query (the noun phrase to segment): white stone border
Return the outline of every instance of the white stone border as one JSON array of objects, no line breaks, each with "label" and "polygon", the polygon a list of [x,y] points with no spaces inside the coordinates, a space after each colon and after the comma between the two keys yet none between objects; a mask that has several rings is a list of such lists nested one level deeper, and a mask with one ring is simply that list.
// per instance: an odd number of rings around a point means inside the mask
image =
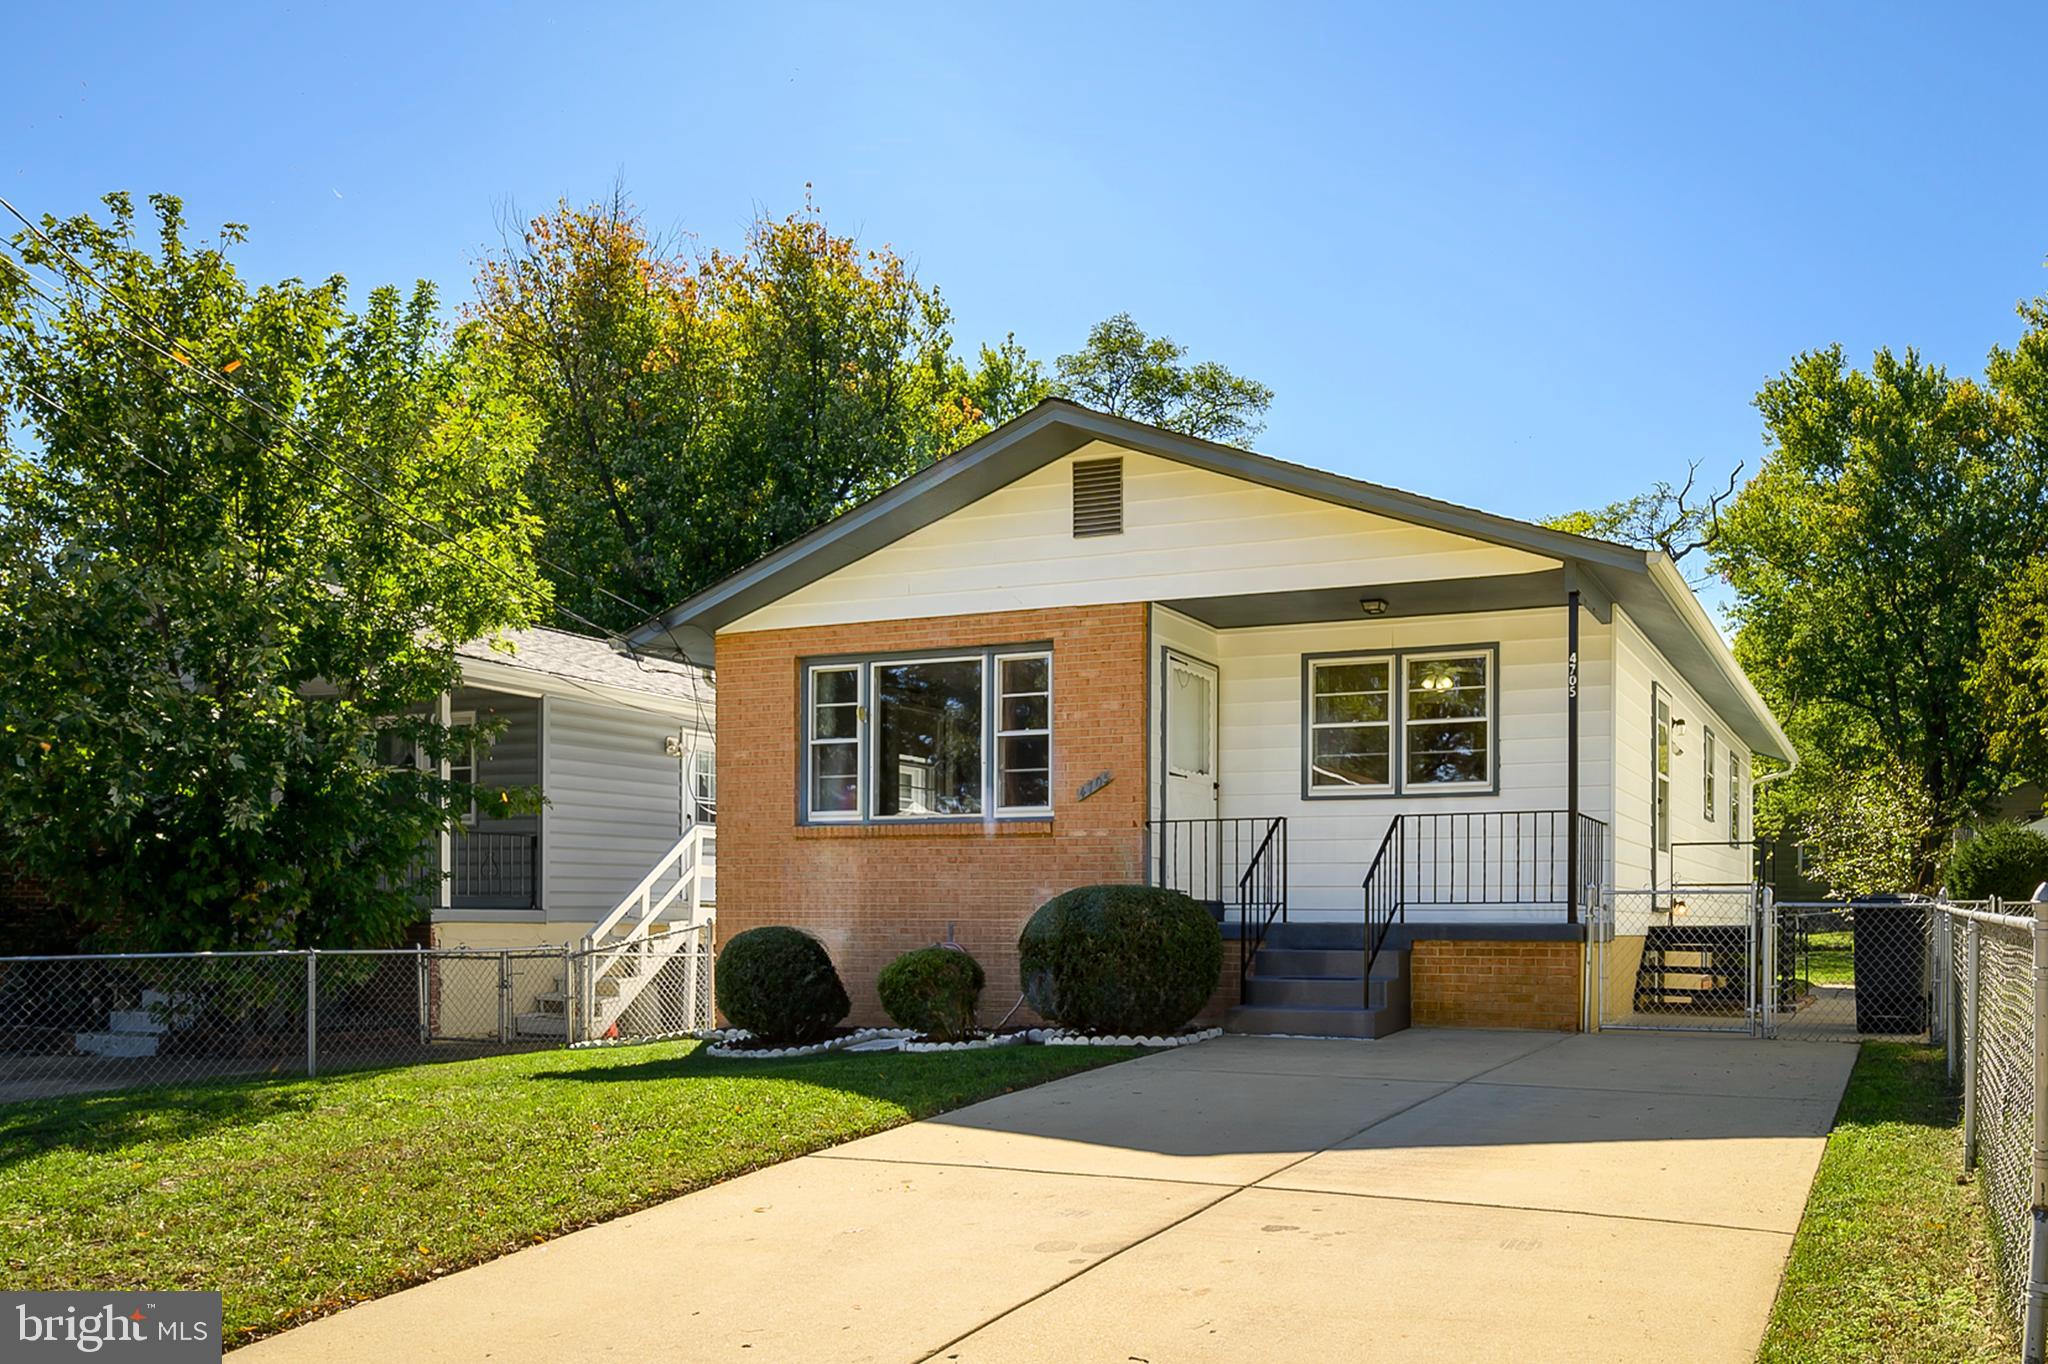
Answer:
[{"label": "white stone border", "polygon": [[1025,1032],[992,1035],[954,1042],[925,1042],[906,1040],[899,1049],[906,1053],[919,1053],[952,1052],[998,1048],[1026,1043],[1029,1039]]},{"label": "white stone border", "polygon": [[888,1028],[862,1028],[846,1035],[811,1044],[763,1050],[734,1048],[729,1043],[751,1040],[752,1034],[742,1029],[730,1029],[718,1034],[704,1049],[706,1054],[723,1059],[780,1059],[818,1055],[843,1049],[860,1042],[881,1038],[905,1038],[916,1035],[908,1030]]},{"label": "white stone border", "polygon": [[1222,1035],[1221,1027],[1212,1027],[1168,1036],[1121,1035],[1105,1036],[1079,1033],[1063,1029],[1034,1029],[1027,1034],[1032,1041],[1051,1046],[1077,1046],[1171,1048],[1195,1044]]}]

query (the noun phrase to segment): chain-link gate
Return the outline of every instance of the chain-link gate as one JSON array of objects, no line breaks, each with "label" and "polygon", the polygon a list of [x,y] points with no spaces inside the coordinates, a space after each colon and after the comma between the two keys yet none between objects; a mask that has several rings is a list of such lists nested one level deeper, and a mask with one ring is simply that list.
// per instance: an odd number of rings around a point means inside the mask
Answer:
[{"label": "chain-link gate", "polygon": [[1788,1039],[1857,1042],[1872,1038],[1922,1041],[1939,1032],[1934,904],[1908,895],[1848,901],[1775,903],[1768,905],[1776,962],[1776,991],[1769,1010],[1769,1035]]},{"label": "chain-link gate", "polygon": [[1592,925],[1594,952],[1593,982],[1601,1028],[1757,1033],[1761,1021],[1759,980],[1769,971],[1762,899],[1753,887],[1706,886],[1655,890],[1613,892]]},{"label": "chain-link gate", "polygon": [[588,947],[572,953],[567,961],[570,1005],[569,1034],[572,1044],[653,1040],[689,1035],[714,1025],[714,922],[705,922]]},{"label": "chain-link gate", "polygon": [[1939,942],[1931,902],[1904,896],[1841,902],[1779,903],[1762,887],[1703,886],[1614,893],[1592,926],[1594,981],[1601,1027],[1730,1032],[1775,1038],[1856,1042],[1867,1038],[1920,1039],[1941,1035]]}]

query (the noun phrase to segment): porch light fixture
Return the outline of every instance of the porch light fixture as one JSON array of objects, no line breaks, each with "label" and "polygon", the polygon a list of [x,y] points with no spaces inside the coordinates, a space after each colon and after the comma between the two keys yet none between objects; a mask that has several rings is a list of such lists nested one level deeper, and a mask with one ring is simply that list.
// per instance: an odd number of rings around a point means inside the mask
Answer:
[{"label": "porch light fixture", "polygon": [[1383,615],[1387,612],[1389,604],[1384,598],[1362,598],[1359,603],[1360,608],[1363,614],[1369,617],[1374,617]]}]

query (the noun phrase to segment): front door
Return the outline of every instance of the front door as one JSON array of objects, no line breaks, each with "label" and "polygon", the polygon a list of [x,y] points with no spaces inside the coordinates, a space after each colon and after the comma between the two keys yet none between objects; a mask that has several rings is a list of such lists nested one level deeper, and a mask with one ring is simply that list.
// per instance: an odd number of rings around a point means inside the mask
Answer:
[{"label": "front door", "polygon": [[1213,665],[1168,650],[1165,655],[1163,686],[1163,825],[1155,849],[1155,871],[1161,883],[1203,900],[1217,899],[1219,845],[1213,827],[1190,821],[1213,821],[1219,813],[1217,671]]}]

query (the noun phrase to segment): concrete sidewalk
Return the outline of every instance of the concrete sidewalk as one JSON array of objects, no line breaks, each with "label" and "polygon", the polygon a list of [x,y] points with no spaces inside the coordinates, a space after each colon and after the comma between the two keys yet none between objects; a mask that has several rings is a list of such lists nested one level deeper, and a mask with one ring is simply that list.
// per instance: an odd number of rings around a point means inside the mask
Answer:
[{"label": "concrete sidewalk", "polygon": [[1072,1361],[1301,1359],[1742,1360],[1752,1359],[1855,1048],[1639,1033],[1570,1037],[1526,1033],[1412,1030],[1372,1044],[1232,1037],[1072,1077],[774,1167],[327,1318],[237,1352],[247,1361],[430,1360]]}]

